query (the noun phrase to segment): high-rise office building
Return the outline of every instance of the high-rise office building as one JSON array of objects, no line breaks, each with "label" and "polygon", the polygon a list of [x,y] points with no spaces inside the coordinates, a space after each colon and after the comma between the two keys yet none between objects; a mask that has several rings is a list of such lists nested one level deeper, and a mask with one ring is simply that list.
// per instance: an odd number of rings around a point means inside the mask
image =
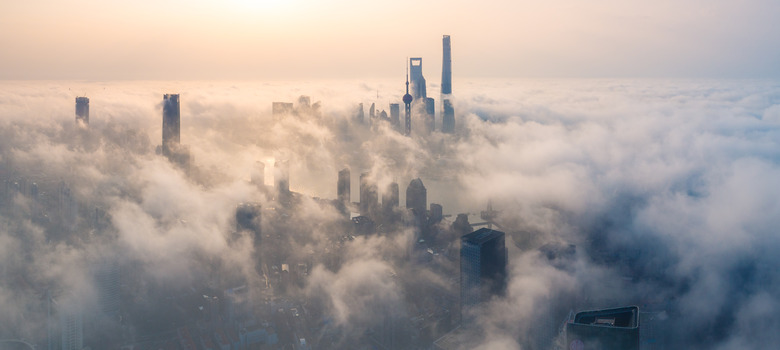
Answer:
[{"label": "high-rise office building", "polygon": [[430,133],[435,130],[435,99],[428,97],[430,98],[425,98],[425,112],[426,117],[425,122],[426,128],[426,132]]},{"label": "high-rise office building", "polygon": [[415,217],[424,218],[426,214],[427,204],[427,191],[421,179],[417,178],[412,180],[406,190],[406,208],[411,209],[414,213]]},{"label": "high-rise office building", "polygon": [[396,222],[396,216],[395,212],[399,205],[399,186],[397,182],[392,182],[386,188],[382,195],[382,205],[383,219],[387,222]]},{"label": "high-rise office building", "polygon": [[443,53],[442,70],[441,93],[443,95],[448,95],[452,93],[452,82],[451,59],[451,41],[449,35],[443,35]]},{"label": "high-rise office building", "polygon": [[390,121],[392,128],[396,130],[396,131],[400,131],[401,130],[400,119],[400,105],[397,103],[391,103],[389,107],[390,107]]},{"label": "high-rise office building", "polygon": [[443,52],[442,75],[441,89],[442,111],[441,115],[442,121],[442,132],[447,133],[453,133],[455,126],[454,109],[451,101],[452,87],[451,54],[451,43],[449,35],[443,35]]},{"label": "high-rise office building", "polygon": [[566,323],[566,343],[573,349],[640,350],[640,327],[639,308],[634,306],[600,310],[585,311],[575,314],[574,320]]},{"label": "high-rise office building", "polygon": [[357,109],[356,115],[355,117],[357,121],[357,122],[362,124],[364,121],[364,108],[363,103],[359,103]]},{"label": "high-rise office building", "polygon": [[272,114],[275,119],[280,119],[285,117],[293,113],[294,109],[293,107],[293,103],[283,102],[272,102]]},{"label": "high-rise office building", "polygon": [[178,149],[180,142],[180,100],[178,94],[165,94],[163,104],[162,144],[162,153],[167,157],[171,158]]},{"label": "high-rise office building", "polygon": [[75,107],[76,119],[75,119],[77,124],[82,123],[80,124],[89,125],[89,98],[85,97],[76,97],[75,102],[76,103]]},{"label": "high-rise office building", "polygon": [[278,199],[281,204],[289,204],[289,200],[291,199],[290,186],[290,179],[289,160],[277,160],[274,164],[274,180]]},{"label": "high-rise office building", "polygon": [[505,290],[507,281],[507,266],[508,260],[504,232],[483,228],[461,237],[460,263],[461,279],[461,316],[467,315],[469,308],[489,299],[490,297],[503,294]]},{"label": "high-rise office building", "polygon": [[422,58],[418,57],[410,58],[410,72],[412,87],[412,94],[414,98],[419,100],[422,99],[421,101],[427,98],[426,83],[425,79],[422,72]]},{"label": "high-rise office building", "polygon": [[369,217],[373,220],[376,220],[379,207],[378,188],[376,183],[372,176],[368,173],[362,173],[360,177],[360,203],[359,207],[360,211],[360,215]]},{"label": "high-rise office building", "polygon": [[338,201],[341,203],[346,205],[350,203],[351,199],[351,180],[350,171],[347,167],[338,172],[337,193]]},{"label": "high-rise office building", "polygon": [[235,215],[236,225],[236,231],[240,232],[243,231],[250,231],[255,247],[260,244],[261,236],[261,212],[262,206],[258,203],[242,203],[237,206]]}]

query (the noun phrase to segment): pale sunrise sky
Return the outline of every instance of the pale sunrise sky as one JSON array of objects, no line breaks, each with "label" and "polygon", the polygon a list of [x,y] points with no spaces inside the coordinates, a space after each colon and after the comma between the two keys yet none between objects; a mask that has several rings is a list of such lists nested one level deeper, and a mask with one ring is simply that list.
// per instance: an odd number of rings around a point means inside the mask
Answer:
[{"label": "pale sunrise sky", "polygon": [[423,71],[429,81],[438,83],[441,70],[441,38],[444,33],[452,36],[454,78],[592,77],[651,78],[780,78],[780,21],[780,0],[724,1],[720,0],[656,1],[616,0],[484,1],[451,1],[259,0],[191,1],[169,0],[104,1],[0,0],[0,79],[297,79],[382,78],[402,76],[406,57],[423,56]]}]

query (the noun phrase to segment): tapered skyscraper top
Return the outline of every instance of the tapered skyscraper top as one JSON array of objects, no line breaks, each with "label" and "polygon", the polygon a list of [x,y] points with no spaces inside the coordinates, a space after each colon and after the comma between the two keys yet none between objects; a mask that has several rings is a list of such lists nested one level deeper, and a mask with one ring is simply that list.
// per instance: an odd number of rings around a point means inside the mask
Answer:
[{"label": "tapered skyscraper top", "polygon": [[451,52],[450,35],[443,35],[443,54],[442,73],[441,92],[443,95],[452,93],[451,60]]}]

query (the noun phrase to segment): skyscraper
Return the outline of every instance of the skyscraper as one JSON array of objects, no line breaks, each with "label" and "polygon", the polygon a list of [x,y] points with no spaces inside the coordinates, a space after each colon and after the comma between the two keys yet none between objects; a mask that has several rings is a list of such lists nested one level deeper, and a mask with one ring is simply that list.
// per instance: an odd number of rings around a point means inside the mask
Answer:
[{"label": "skyscraper", "polygon": [[274,166],[274,180],[276,187],[278,201],[282,204],[286,205],[290,203],[291,195],[289,186],[290,182],[290,178],[289,161],[285,160],[276,160]]},{"label": "skyscraper", "polygon": [[76,103],[75,107],[76,119],[75,119],[77,124],[82,123],[85,125],[89,125],[89,98],[85,97],[76,97],[75,101]]},{"label": "skyscraper", "polygon": [[392,103],[389,105],[390,109],[390,121],[391,125],[396,131],[400,131],[401,130],[400,123],[400,105],[397,103]]},{"label": "skyscraper", "polygon": [[178,148],[180,141],[180,102],[178,94],[165,94],[163,104],[162,146],[162,153],[170,159]]},{"label": "skyscraper", "polygon": [[411,209],[416,217],[425,217],[427,206],[427,191],[421,179],[417,178],[412,180],[407,188],[406,195],[406,208]]},{"label": "skyscraper", "polygon": [[441,93],[443,95],[448,95],[452,93],[451,51],[451,43],[449,35],[443,35],[443,53],[442,70]]},{"label": "skyscraper", "polygon": [[369,217],[373,220],[376,220],[379,207],[378,189],[375,181],[369,173],[362,173],[360,177],[360,215]]},{"label": "skyscraper", "polygon": [[461,275],[461,316],[468,313],[469,308],[489,299],[491,296],[503,294],[506,287],[508,257],[505,242],[505,232],[482,228],[461,237],[460,265]]},{"label": "skyscraper", "polygon": [[430,133],[435,130],[435,100],[429,97],[425,99],[425,108],[426,114],[425,112],[426,117],[425,122],[426,128],[426,132]]},{"label": "skyscraper", "polygon": [[427,98],[426,83],[425,79],[422,73],[422,58],[418,57],[410,58],[410,72],[412,87],[412,94],[415,99],[423,99]]},{"label": "skyscraper", "polygon": [[391,182],[387,187],[382,195],[382,205],[383,217],[386,222],[394,222],[396,218],[395,211],[399,204],[399,186],[397,182]]},{"label": "skyscraper", "polygon": [[236,231],[240,232],[243,231],[250,231],[255,247],[260,244],[261,236],[261,212],[262,206],[258,203],[242,203],[237,206],[235,215],[236,225]]},{"label": "skyscraper", "polygon": [[443,52],[442,75],[441,89],[442,111],[441,115],[442,121],[442,132],[446,133],[450,133],[454,132],[454,126],[455,122],[454,117],[454,110],[450,99],[452,92],[451,50],[451,43],[449,35],[443,35]]},{"label": "skyscraper", "polygon": [[337,193],[338,201],[346,205],[351,201],[351,180],[350,171],[347,167],[338,172]]}]

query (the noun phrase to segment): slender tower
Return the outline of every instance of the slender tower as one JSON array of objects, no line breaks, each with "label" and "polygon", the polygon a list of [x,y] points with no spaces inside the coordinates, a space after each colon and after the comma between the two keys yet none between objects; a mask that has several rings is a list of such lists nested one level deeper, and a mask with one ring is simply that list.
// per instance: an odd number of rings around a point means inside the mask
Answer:
[{"label": "slender tower", "polygon": [[82,123],[85,125],[89,125],[89,98],[85,97],[76,97],[75,101],[76,103],[76,123]]},{"label": "slender tower", "polygon": [[455,124],[454,109],[450,100],[452,92],[451,61],[451,44],[449,35],[443,35],[443,52],[442,75],[441,89],[442,111],[442,132],[447,133],[453,133],[455,128]]},{"label": "slender tower", "polygon": [[409,94],[409,77],[408,68],[407,66],[406,83],[406,93],[402,99],[405,105],[405,130],[404,134],[407,136],[411,136],[411,103],[413,99],[412,95]]},{"label": "slender tower", "polygon": [[162,138],[162,153],[170,159],[173,155],[174,151],[177,150],[180,143],[180,103],[178,94],[165,94],[163,104],[163,115]]}]

